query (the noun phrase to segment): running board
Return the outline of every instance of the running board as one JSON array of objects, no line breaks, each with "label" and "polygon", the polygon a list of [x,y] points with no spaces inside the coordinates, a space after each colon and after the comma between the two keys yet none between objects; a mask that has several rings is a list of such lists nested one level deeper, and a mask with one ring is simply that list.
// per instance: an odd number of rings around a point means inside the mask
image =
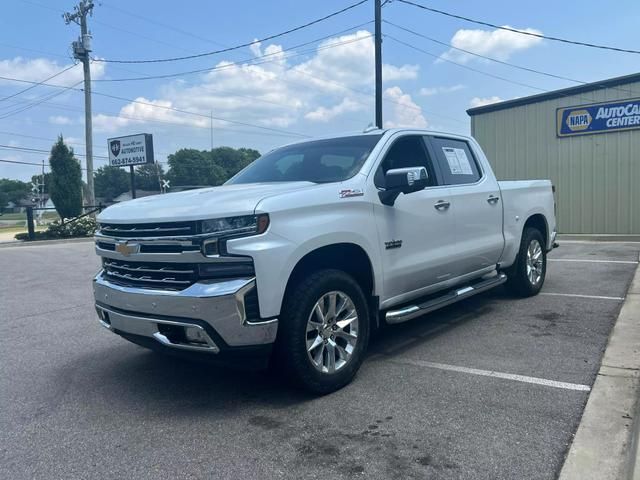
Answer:
[{"label": "running board", "polygon": [[507,276],[503,273],[499,273],[496,276],[464,287],[458,288],[443,295],[429,300],[423,303],[416,305],[410,305],[397,310],[390,310],[386,312],[385,318],[387,323],[392,324],[401,323],[459,301],[490,289],[502,284],[506,282]]}]

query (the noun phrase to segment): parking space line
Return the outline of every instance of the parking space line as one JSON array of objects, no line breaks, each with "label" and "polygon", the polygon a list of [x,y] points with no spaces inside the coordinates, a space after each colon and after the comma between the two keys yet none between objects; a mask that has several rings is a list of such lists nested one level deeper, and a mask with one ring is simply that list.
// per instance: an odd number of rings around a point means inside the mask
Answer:
[{"label": "parking space line", "polygon": [[596,299],[605,300],[623,301],[624,297],[601,296],[595,295],[574,294],[566,293],[561,293],[541,292],[540,295],[553,296],[573,297],[580,298]]},{"label": "parking space line", "polygon": [[563,382],[535,377],[485,370],[464,367],[425,361],[409,359],[396,360],[396,359],[391,362],[443,370],[497,378],[528,383],[569,390],[590,392],[591,387],[587,385]]},{"label": "parking space line", "polygon": [[556,262],[575,262],[598,263],[602,263],[625,264],[632,264],[636,265],[640,262],[636,261],[624,260],[610,260],[588,259],[556,259],[548,258],[547,261]]}]

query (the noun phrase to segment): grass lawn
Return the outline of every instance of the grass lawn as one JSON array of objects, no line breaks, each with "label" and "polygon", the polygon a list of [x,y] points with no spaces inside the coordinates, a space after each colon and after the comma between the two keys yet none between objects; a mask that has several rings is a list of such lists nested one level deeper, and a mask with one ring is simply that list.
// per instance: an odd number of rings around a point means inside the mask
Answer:
[{"label": "grass lawn", "polygon": [[[5,213],[0,216],[0,223],[4,220],[9,220],[13,221],[18,220],[26,221],[26,213]],[[42,217],[43,218],[48,220],[52,220],[59,219],[59,217],[56,211],[45,211]],[[37,210],[35,213],[37,214]],[[38,215],[33,215],[36,216]]]}]

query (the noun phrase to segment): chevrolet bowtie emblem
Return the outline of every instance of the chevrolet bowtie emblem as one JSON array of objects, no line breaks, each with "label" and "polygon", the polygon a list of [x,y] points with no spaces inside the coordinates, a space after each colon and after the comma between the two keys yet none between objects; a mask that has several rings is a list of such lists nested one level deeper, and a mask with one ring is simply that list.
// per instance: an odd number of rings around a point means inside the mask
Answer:
[{"label": "chevrolet bowtie emblem", "polygon": [[115,246],[115,251],[125,256],[130,256],[128,255],[139,253],[140,249],[140,245],[136,243],[129,243],[126,241],[122,242],[117,242]]}]

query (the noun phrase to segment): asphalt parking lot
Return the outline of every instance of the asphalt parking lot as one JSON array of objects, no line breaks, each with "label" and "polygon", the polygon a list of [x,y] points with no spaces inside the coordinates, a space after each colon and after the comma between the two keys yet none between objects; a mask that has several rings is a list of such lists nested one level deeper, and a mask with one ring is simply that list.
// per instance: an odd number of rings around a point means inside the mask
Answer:
[{"label": "asphalt parking lot", "polygon": [[99,264],[91,243],[0,248],[0,478],[119,478],[331,478],[404,479],[409,478],[556,479],[579,421],[611,330],[637,264],[640,244],[567,242],[551,254],[547,280],[541,296],[523,300],[511,299],[501,288],[413,321],[385,329],[372,342],[369,356],[354,383],[337,393],[317,399],[291,389],[266,373],[241,373],[159,356],[123,340],[99,326],[93,309],[90,280]]}]

